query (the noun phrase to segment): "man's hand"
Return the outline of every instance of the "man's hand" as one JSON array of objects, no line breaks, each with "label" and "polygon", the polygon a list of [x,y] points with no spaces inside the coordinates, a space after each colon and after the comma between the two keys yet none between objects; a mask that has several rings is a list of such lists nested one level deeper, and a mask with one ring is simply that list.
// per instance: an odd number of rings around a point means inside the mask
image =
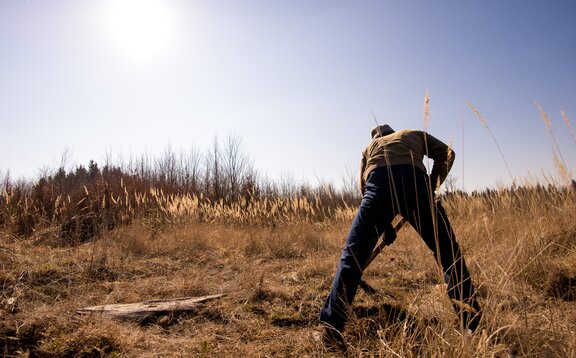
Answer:
[{"label": "man's hand", "polygon": [[397,236],[396,230],[394,228],[390,223],[385,229],[384,234],[383,240],[386,245],[388,245],[392,244],[395,240]]}]

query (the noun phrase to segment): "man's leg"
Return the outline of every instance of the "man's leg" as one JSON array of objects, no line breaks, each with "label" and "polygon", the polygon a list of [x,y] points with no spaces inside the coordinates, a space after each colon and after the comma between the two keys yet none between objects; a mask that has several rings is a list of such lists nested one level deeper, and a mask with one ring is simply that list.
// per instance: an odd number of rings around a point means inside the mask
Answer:
[{"label": "man's leg", "polygon": [[[411,224],[419,233],[442,267],[445,279],[448,286],[447,293],[453,301],[453,306],[463,326],[472,330],[476,329],[481,318],[480,307],[475,297],[475,292],[469,272],[446,213],[440,202],[435,202],[429,195],[426,181],[416,177],[415,190],[404,189],[405,206],[402,215],[408,219]],[[465,306],[469,306],[472,310]]]},{"label": "man's leg", "polygon": [[[449,296],[453,301],[453,306],[464,328],[474,331],[477,327],[481,318],[481,309],[475,297],[475,290],[464,257],[463,257],[445,211],[440,202],[436,203],[436,210],[438,221],[438,236],[440,251],[440,260],[445,276],[445,280],[448,286],[447,292]],[[462,303],[463,303],[469,307],[462,306]]]},{"label": "man's leg", "polygon": [[336,275],[333,282],[331,291],[325,302],[320,315],[320,321],[327,323],[337,330],[341,332],[348,317],[347,312],[348,305],[352,303],[358,287],[366,261],[372,252],[377,242],[379,236],[387,225],[393,220],[393,214],[386,211],[386,194],[378,186],[378,177],[375,175],[370,177],[367,183],[365,195],[359,208],[350,230],[341,256]]}]

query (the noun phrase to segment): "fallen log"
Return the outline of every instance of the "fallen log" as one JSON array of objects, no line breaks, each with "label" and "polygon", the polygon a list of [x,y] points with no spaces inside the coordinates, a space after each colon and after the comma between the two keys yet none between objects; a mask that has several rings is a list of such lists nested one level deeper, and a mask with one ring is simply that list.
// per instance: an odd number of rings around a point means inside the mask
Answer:
[{"label": "fallen log", "polygon": [[149,300],[141,302],[124,304],[112,304],[80,308],[75,312],[82,314],[100,313],[104,317],[112,319],[128,321],[142,321],[154,316],[162,314],[173,313],[187,311],[192,311],[205,302],[223,297],[225,293],[198,297],[188,297],[172,299],[156,300]]}]

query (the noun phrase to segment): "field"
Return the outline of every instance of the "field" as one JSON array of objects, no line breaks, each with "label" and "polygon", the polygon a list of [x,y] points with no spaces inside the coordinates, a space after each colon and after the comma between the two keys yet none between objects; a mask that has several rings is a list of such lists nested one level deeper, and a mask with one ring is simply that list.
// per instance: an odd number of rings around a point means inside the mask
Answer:
[{"label": "field", "polygon": [[[76,197],[43,196],[43,212],[39,208],[38,188],[5,184],[0,249],[2,294],[0,342],[4,356],[76,357],[85,356],[138,357],[187,356],[210,357],[244,356],[253,357],[291,356],[296,357],[338,356],[312,340],[320,307],[328,292],[345,237],[355,211],[354,200],[326,189],[312,193],[302,190],[289,196],[254,195],[234,202],[152,190],[138,193],[136,184],[123,177],[119,180],[108,179],[105,189],[96,185],[83,187]],[[379,357],[461,356],[496,357],[522,356],[539,357],[576,357],[576,191],[571,186],[514,187],[471,194],[455,192],[445,195],[443,200],[469,265],[485,313],[481,328],[474,335],[463,334],[459,329],[439,273],[431,254],[412,228],[402,228],[395,243],[386,249],[365,272],[365,279],[377,292],[359,292],[352,308],[352,318],[345,332],[350,356]],[[114,321],[98,314],[82,315],[75,311],[86,306],[222,294],[226,296],[204,303],[193,311],[158,315],[139,322]]]}]

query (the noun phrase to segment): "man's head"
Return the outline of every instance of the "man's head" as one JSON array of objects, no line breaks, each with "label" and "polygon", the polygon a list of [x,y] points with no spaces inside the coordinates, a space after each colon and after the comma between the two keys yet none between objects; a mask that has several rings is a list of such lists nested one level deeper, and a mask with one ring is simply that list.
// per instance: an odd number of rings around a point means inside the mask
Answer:
[{"label": "man's head", "polygon": [[388,124],[382,124],[384,125],[379,125],[374,128],[371,133],[373,139],[384,136],[395,132],[394,131]]}]

